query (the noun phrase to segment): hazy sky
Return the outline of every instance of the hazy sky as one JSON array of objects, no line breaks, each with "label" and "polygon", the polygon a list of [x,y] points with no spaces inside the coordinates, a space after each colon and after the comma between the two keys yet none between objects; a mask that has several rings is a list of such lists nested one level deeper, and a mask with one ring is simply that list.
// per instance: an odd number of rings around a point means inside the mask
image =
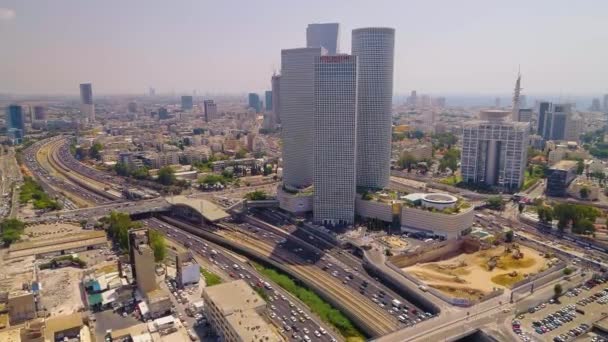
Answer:
[{"label": "hazy sky", "polygon": [[396,28],[395,92],[408,92],[414,88],[420,93],[511,93],[518,66],[522,67],[524,93],[595,94],[608,93],[608,0],[513,0],[509,1],[467,0],[397,0],[393,1],[373,0],[360,1],[350,0],[262,0],[258,1],[200,0],[0,0],[0,92],[77,94],[80,82],[93,82],[94,93],[142,93],[151,85],[159,92],[229,92],[262,91],[270,88],[270,76],[280,65],[280,49],[305,46],[305,25],[315,22],[340,22],[342,52],[350,52],[351,29],[368,26],[387,26]]}]

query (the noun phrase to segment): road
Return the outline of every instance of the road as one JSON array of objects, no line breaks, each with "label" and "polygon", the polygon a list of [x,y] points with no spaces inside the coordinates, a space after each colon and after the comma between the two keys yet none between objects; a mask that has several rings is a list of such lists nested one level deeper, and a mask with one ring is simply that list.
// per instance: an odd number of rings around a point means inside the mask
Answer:
[{"label": "road", "polygon": [[[148,227],[162,232],[170,238],[187,247],[228,273],[235,279],[241,278],[247,281],[252,287],[261,289],[268,299],[269,317],[278,327],[282,327],[284,335],[291,341],[297,341],[306,334],[317,341],[333,341],[338,340],[330,333],[321,336],[321,328],[330,332],[330,328],[324,325],[313,315],[309,312],[307,308],[296,299],[276,285],[269,288],[264,286],[265,280],[249,265],[234,257],[222,248],[160,220],[154,219],[141,220]],[[319,331],[319,336],[315,336],[315,331]]]},{"label": "road", "polygon": [[[324,256],[315,264],[339,279],[351,274],[350,278],[344,278],[345,285],[372,299],[372,301],[392,315],[397,316],[403,325],[410,326],[430,318],[432,314],[427,312],[393,291],[374,278],[368,275],[362,265],[362,260],[354,257],[334,244],[313,234],[304,227],[297,227],[289,222],[278,211],[257,209],[252,211],[252,216],[263,219],[265,224],[242,223],[240,226],[255,234],[260,238],[271,241],[285,239],[297,246],[294,251],[300,254],[303,258],[310,259],[319,254]],[[391,304],[394,299],[402,303],[402,310],[396,310]]]}]

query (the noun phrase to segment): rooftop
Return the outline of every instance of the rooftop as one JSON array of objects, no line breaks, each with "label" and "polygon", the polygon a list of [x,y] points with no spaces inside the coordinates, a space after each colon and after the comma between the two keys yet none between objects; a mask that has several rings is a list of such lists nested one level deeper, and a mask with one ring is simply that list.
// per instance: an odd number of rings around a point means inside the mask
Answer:
[{"label": "rooftop", "polygon": [[571,160],[561,160],[551,167],[552,168],[550,169],[567,171],[573,168],[577,167],[578,163],[577,161]]},{"label": "rooftop", "polygon": [[242,341],[280,341],[282,340],[262,317],[254,310],[245,310],[236,312],[226,318],[229,323],[240,337]]},{"label": "rooftop", "polygon": [[112,339],[117,339],[122,337],[131,336],[131,337],[144,334],[148,332],[147,324],[145,323],[141,323],[122,329],[112,330],[111,335]]},{"label": "rooftop", "polygon": [[48,340],[54,341],[55,334],[59,332],[82,327],[83,323],[82,314],[80,313],[75,313],[73,314],[60,316],[51,318],[47,320],[46,319],[45,338]]},{"label": "rooftop", "polygon": [[7,342],[20,342],[21,340],[20,328],[16,328],[14,329],[4,330],[0,331],[0,341]]},{"label": "rooftop", "polygon": [[164,198],[171,204],[174,205],[185,205],[190,207],[200,213],[206,220],[211,221],[217,221],[229,217],[229,214],[215,204],[207,200],[201,198],[197,198],[184,196],[172,196]]},{"label": "rooftop", "polygon": [[211,300],[225,316],[229,315],[238,310],[256,309],[265,306],[265,303],[261,297],[243,280],[240,279],[235,281],[216,285],[211,287],[207,287],[204,291]]}]

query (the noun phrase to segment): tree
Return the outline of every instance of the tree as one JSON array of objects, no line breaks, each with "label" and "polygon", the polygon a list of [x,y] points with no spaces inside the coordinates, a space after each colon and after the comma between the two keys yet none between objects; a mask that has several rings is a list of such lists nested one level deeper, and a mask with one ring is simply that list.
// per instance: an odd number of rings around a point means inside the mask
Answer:
[{"label": "tree", "polygon": [[413,132],[413,136],[414,138],[419,140],[423,138],[424,136],[424,132],[420,131],[421,130],[417,130]]},{"label": "tree", "polygon": [[582,187],[579,192],[581,198],[583,199],[587,199],[589,196],[590,191],[589,188],[585,187]]},{"label": "tree", "polygon": [[502,197],[503,196],[492,196],[487,199],[486,204],[487,207],[494,210],[502,210],[504,207],[504,201]]},{"label": "tree", "polygon": [[583,161],[579,159],[577,162],[577,169],[576,171],[578,175],[581,175],[585,169],[585,165]]},{"label": "tree", "polygon": [[167,186],[173,185],[175,183],[176,179],[174,170],[169,166],[165,166],[160,169],[158,173],[158,179],[157,179],[160,184]]},{"label": "tree", "polygon": [[400,157],[397,163],[401,169],[406,169],[410,170],[417,161],[415,157],[414,157],[408,152],[403,152]]},{"label": "tree", "polygon": [[129,169],[127,164],[120,162],[119,162],[114,165],[114,171],[115,171],[117,175],[124,176],[124,177],[129,176]]},{"label": "tree", "polygon": [[0,223],[1,236],[4,243],[7,246],[20,239],[20,237],[24,230],[25,224],[21,221],[17,219],[11,218],[13,219],[7,219]]},{"label": "tree", "polygon": [[456,170],[457,170],[459,158],[460,158],[460,151],[456,149],[452,148],[452,149],[447,150],[444,154],[439,163],[438,169],[440,172],[444,172],[448,167],[451,171],[453,175]]},{"label": "tree", "polygon": [[505,240],[508,244],[509,243],[513,242],[514,234],[515,233],[511,230],[508,230],[505,234]]},{"label": "tree", "polygon": [[135,227],[128,214],[113,211],[107,219],[108,227],[108,234],[112,237],[117,241],[120,247],[124,250],[128,250],[128,230]]},{"label": "tree", "polygon": [[102,145],[99,143],[94,143],[89,150],[89,157],[93,159],[100,160],[101,160],[101,152],[103,149],[103,145]]},{"label": "tree", "polygon": [[246,149],[242,148],[236,152],[235,157],[237,159],[241,159],[245,158],[248,152]]},{"label": "tree", "polygon": [[255,190],[257,191],[250,192],[245,195],[245,199],[254,201],[257,200],[264,200],[268,198],[267,194],[264,191],[260,190]]},{"label": "tree", "polygon": [[267,165],[264,166],[263,175],[266,176],[270,175],[273,171],[272,165],[267,164]]},{"label": "tree", "polygon": [[554,298],[557,298],[562,295],[563,291],[562,285],[558,283],[559,284],[555,284],[554,289]]},{"label": "tree", "polygon": [[574,271],[570,268],[567,267],[563,269],[563,274],[567,276],[572,274],[573,272]]},{"label": "tree", "polygon": [[149,244],[153,251],[156,262],[160,262],[164,260],[166,256],[166,246],[165,237],[157,231],[153,230],[148,230],[149,238]]}]

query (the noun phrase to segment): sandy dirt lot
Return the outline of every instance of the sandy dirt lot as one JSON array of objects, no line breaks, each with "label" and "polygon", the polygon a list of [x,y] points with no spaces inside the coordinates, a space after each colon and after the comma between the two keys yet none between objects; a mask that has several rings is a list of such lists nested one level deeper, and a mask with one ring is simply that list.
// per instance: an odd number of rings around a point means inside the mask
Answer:
[{"label": "sandy dirt lot", "polygon": [[39,271],[42,286],[41,295],[42,303],[51,315],[62,314],[69,314],[77,311],[79,308],[84,307],[79,284],[82,278],[82,269],[69,267],[52,270],[50,269]]},{"label": "sandy dirt lot", "polygon": [[[427,284],[451,296],[459,298],[477,299],[490,292],[495,288],[509,288],[512,284],[529,276],[542,271],[548,267],[549,260],[544,258],[540,253],[528,247],[519,245],[519,251],[524,254],[522,258],[515,258],[512,250],[509,254],[504,246],[499,246],[469,254],[463,253],[447,260],[414,265],[403,269],[406,272],[412,274]],[[495,267],[490,267],[492,260],[496,262]]]}]

